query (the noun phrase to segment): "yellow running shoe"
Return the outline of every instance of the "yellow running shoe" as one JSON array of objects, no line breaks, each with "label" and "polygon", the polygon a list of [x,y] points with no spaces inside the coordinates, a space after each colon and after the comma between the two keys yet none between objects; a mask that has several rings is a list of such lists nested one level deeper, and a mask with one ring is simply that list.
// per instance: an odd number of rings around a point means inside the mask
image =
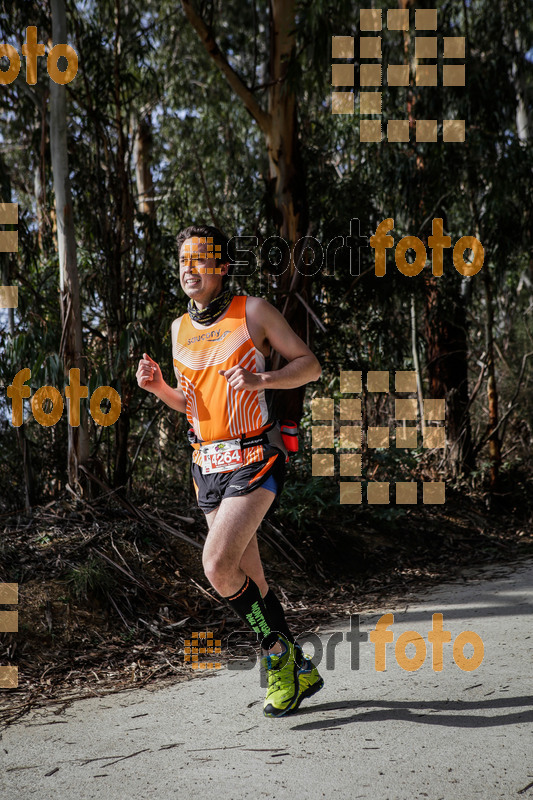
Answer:
[{"label": "yellow running shoe", "polygon": [[313,695],[321,689],[324,685],[324,680],[320,675],[317,668],[313,663],[309,657],[304,655],[301,646],[297,643],[294,644],[296,659],[299,665],[298,674],[299,693],[296,701],[289,711],[294,712],[303,700]]},{"label": "yellow running shoe", "polygon": [[262,658],[261,662],[267,674],[268,686],[263,708],[264,716],[279,717],[289,712],[297,702],[300,690],[298,677],[299,671],[299,665],[295,659],[295,646],[280,634],[278,640],[282,646],[282,652],[278,654],[269,654]]}]

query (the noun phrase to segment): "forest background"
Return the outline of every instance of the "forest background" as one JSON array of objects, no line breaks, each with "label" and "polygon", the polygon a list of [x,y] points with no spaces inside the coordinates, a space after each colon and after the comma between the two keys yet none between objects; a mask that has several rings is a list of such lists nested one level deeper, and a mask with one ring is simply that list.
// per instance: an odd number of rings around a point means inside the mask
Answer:
[{"label": "forest background", "polygon": [[[95,647],[98,681],[105,681],[99,644],[107,641],[108,679],[123,679],[128,648],[139,647],[136,676],[168,646],[182,654],[181,627],[198,625],[213,606],[212,629],[221,633],[232,624],[199,570],[199,553],[205,533],[190,484],[186,420],[138,388],[134,373],[143,351],[151,354],[173,385],[170,325],[187,305],[179,284],[175,236],[184,226],[201,221],[220,227],[228,236],[250,236],[250,267],[232,278],[235,292],[261,295],[277,306],[318,357],[324,370],[320,381],[280,400],[282,413],[300,422],[300,452],[291,459],[281,511],[262,527],[262,541],[289,612],[298,605],[318,614],[319,597],[329,596],[328,612],[377,599],[386,583],[406,586],[412,578],[441,576],[453,564],[475,563],[531,550],[531,516],[533,207],[532,202],[533,6],[526,0],[373,3],[377,9],[410,9],[411,31],[382,32],[383,63],[415,65],[414,10],[438,8],[438,75],[442,75],[442,36],[465,36],[466,86],[383,88],[383,120],[410,119],[410,142],[359,142],[359,4],[327,0],[219,2],[21,0],[1,3],[0,38],[21,52],[28,25],[36,25],[40,43],[70,43],[80,58],[76,78],[63,87],[51,81],[40,58],[36,84],[26,82],[24,58],[18,79],[0,87],[0,201],[19,204],[18,253],[0,254],[1,284],[18,286],[18,308],[0,311],[0,516],[4,531],[0,545],[0,580],[19,582],[26,629],[4,637],[4,663],[27,663],[26,686],[55,688],[47,672],[89,683],[87,648]],[[339,504],[339,477],[312,476],[311,398],[341,399],[341,371],[389,371],[392,393],[395,370],[416,370],[423,397],[446,399],[446,448],[423,448],[420,416],[417,448],[384,448],[371,451],[363,440],[363,504]],[[80,428],[69,426],[67,411],[53,427],[38,424],[26,399],[24,425],[13,427],[7,389],[17,371],[31,368],[31,393],[48,384],[63,393],[71,368],[78,368],[91,396],[97,386],[111,385],[121,396],[121,415],[113,426],[99,426],[83,406]],[[389,251],[385,277],[375,276],[374,251],[364,245],[350,267],[349,248],[329,249],[322,269],[296,269],[293,259],[276,268],[268,237],[281,236],[290,247],[307,235],[323,244],[355,232],[369,238],[386,218],[393,218],[395,244],[406,235],[418,236],[429,250],[425,269],[414,278],[400,274]],[[461,236],[477,236],[485,250],[484,268],[471,278],[460,275],[446,250],[442,277],[432,276],[428,239],[433,218],[442,218],[453,245]],[[331,114],[331,36],[355,36],[355,114]],[[446,503],[440,506],[394,504],[395,481],[446,481]],[[414,142],[415,119],[466,119],[465,142]],[[372,394],[363,380],[363,423],[394,429],[394,394]],[[391,503],[366,504],[366,481],[390,482]],[[102,631],[118,631],[115,656]],[[28,666],[39,651],[38,668]]]}]

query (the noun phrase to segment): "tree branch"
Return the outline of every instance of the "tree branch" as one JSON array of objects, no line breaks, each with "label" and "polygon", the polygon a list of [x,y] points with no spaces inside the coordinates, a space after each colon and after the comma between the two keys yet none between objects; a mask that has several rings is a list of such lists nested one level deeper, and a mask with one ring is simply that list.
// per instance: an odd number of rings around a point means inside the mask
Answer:
[{"label": "tree branch", "polygon": [[514,394],[508,404],[507,410],[501,418],[495,428],[491,430],[489,426],[480,441],[474,449],[474,456],[475,458],[482,448],[489,440],[492,435],[495,435],[502,427],[502,434],[500,437],[500,443],[503,444],[503,438],[505,434],[506,422],[507,419],[511,413],[516,407],[514,404],[519,394],[528,358],[533,357],[533,351],[524,354],[522,361],[521,368]]},{"label": "tree branch", "polygon": [[196,31],[207,52],[220,70],[233,90],[242,101],[265,135],[269,131],[271,124],[271,116],[261,108],[254,95],[244,83],[242,79],[229,63],[226,57],[221,51],[216,42],[211,29],[196,12],[190,0],[181,0],[182,7],[189,21]]}]

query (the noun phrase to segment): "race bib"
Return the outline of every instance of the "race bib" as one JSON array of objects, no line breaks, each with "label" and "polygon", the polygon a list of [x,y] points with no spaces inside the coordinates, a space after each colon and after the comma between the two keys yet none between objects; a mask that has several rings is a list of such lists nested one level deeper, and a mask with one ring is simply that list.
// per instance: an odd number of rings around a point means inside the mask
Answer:
[{"label": "race bib", "polygon": [[217,472],[229,472],[243,465],[242,453],[239,439],[234,439],[217,442],[201,446],[202,460],[202,470],[203,474],[209,474]]}]

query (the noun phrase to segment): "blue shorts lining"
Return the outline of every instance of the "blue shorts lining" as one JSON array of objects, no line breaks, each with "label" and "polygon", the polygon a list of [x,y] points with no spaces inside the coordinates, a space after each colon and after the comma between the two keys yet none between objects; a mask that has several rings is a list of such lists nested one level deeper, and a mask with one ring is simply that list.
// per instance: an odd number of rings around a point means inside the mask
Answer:
[{"label": "blue shorts lining", "polygon": [[261,488],[264,488],[276,494],[277,494],[278,490],[278,484],[274,477],[270,475],[265,482],[261,484]]}]

